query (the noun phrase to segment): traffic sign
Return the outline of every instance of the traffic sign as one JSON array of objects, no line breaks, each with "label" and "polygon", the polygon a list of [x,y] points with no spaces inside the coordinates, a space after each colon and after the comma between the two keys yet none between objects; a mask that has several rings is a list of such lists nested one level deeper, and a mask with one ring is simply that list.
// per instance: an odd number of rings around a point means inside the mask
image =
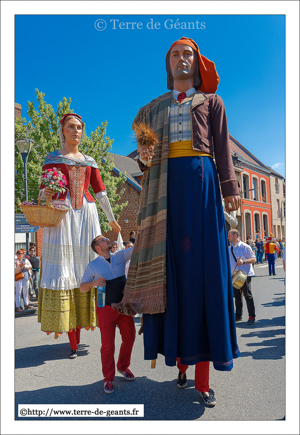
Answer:
[{"label": "traffic sign", "polygon": [[15,224],[18,225],[25,225],[23,224],[29,225],[28,221],[24,214],[15,214]]},{"label": "traffic sign", "polygon": [[34,226],[27,224],[22,225],[18,224],[15,224],[15,233],[30,233],[38,231],[41,228],[38,226]]}]

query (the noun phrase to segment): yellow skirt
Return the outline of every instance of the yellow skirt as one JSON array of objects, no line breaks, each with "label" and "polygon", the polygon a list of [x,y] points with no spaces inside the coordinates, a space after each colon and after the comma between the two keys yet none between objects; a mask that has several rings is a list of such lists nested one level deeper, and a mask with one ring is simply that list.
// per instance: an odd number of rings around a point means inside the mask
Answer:
[{"label": "yellow skirt", "polygon": [[53,290],[40,287],[38,295],[38,320],[41,324],[41,330],[46,332],[48,334],[55,331],[55,339],[64,332],[68,332],[79,327],[94,330],[97,325],[98,325],[96,313],[96,289],[94,288],[83,294],[78,288],[70,290]]}]

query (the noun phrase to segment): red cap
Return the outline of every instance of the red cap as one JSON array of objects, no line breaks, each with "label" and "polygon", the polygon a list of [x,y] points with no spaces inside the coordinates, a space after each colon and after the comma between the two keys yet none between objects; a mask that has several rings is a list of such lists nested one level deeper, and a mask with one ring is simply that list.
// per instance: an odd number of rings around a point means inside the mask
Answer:
[{"label": "red cap", "polygon": [[68,116],[72,116],[76,117],[81,120],[82,120],[82,117],[81,116],[74,113],[68,113],[64,115],[60,121],[61,125],[63,123],[64,119]]}]

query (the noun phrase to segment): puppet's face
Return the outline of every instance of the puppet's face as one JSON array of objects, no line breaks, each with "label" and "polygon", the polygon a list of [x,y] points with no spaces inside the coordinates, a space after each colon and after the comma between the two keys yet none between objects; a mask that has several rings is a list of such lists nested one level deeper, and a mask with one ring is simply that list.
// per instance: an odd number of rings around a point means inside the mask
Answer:
[{"label": "puppet's face", "polygon": [[186,80],[192,78],[194,74],[195,68],[195,57],[193,49],[187,45],[177,45],[172,48],[170,55],[170,66],[172,75],[174,80]]},{"label": "puppet's face", "polygon": [[63,127],[63,134],[65,138],[66,141],[70,144],[75,145],[79,144],[80,141],[82,136],[82,124],[77,118],[69,116],[71,117],[68,117]]}]

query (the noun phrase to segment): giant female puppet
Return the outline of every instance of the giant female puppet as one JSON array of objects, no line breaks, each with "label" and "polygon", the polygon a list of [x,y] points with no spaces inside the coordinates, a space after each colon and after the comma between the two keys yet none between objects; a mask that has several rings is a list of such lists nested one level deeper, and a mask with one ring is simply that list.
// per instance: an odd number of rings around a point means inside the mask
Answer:
[{"label": "giant female puppet", "polygon": [[54,203],[67,205],[71,208],[58,226],[44,228],[43,235],[42,258],[42,271],[38,301],[38,320],[41,324],[41,329],[48,333],[55,332],[56,338],[64,332],[68,332],[71,349],[70,358],[76,357],[80,336],[80,330],[83,326],[88,329],[96,327],[96,314],[95,291],[87,293],[81,293],[79,289],[81,280],[88,263],[97,257],[91,248],[91,243],[94,238],[101,234],[101,230],[95,200],[88,190],[90,184],[111,226],[117,233],[121,229],[115,220],[98,167],[94,159],[79,152],[78,148],[83,132],[84,124],[80,116],[76,114],[65,114],[60,122],[59,136],[62,148],[47,155],[43,167],[44,171],[55,167],[64,174],[68,183],[68,192],[56,194],[42,183],[40,187],[46,197],[51,196]]},{"label": "giant female puppet", "polygon": [[[237,210],[240,205],[239,188],[232,162],[225,109],[222,99],[215,94],[219,79],[214,63],[202,56],[196,43],[187,37],[173,43],[166,56],[167,86],[171,91],[161,95],[139,110],[133,126],[145,123],[157,133],[158,143],[153,150],[138,146],[141,168],[144,172],[144,183],[138,219],[138,230],[123,299],[115,308],[128,314],[143,313],[144,355],[147,360],[156,359],[158,353],[164,354],[166,365],[173,366],[177,363],[179,370],[177,386],[183,389],[186,385],[186,370],[189,365],[195,365],[195,386],[208,406],[214,406],[216,402],[209,390],[209,361],[213,361],[214,369],[229,372],[233,366],[233,358],[239,357],[239,350],[237,345],[232,286],[228,254],[226,228],[221,199],[220,186],[227,211]],[[150,168],[147,162],[152,158]]]}]

